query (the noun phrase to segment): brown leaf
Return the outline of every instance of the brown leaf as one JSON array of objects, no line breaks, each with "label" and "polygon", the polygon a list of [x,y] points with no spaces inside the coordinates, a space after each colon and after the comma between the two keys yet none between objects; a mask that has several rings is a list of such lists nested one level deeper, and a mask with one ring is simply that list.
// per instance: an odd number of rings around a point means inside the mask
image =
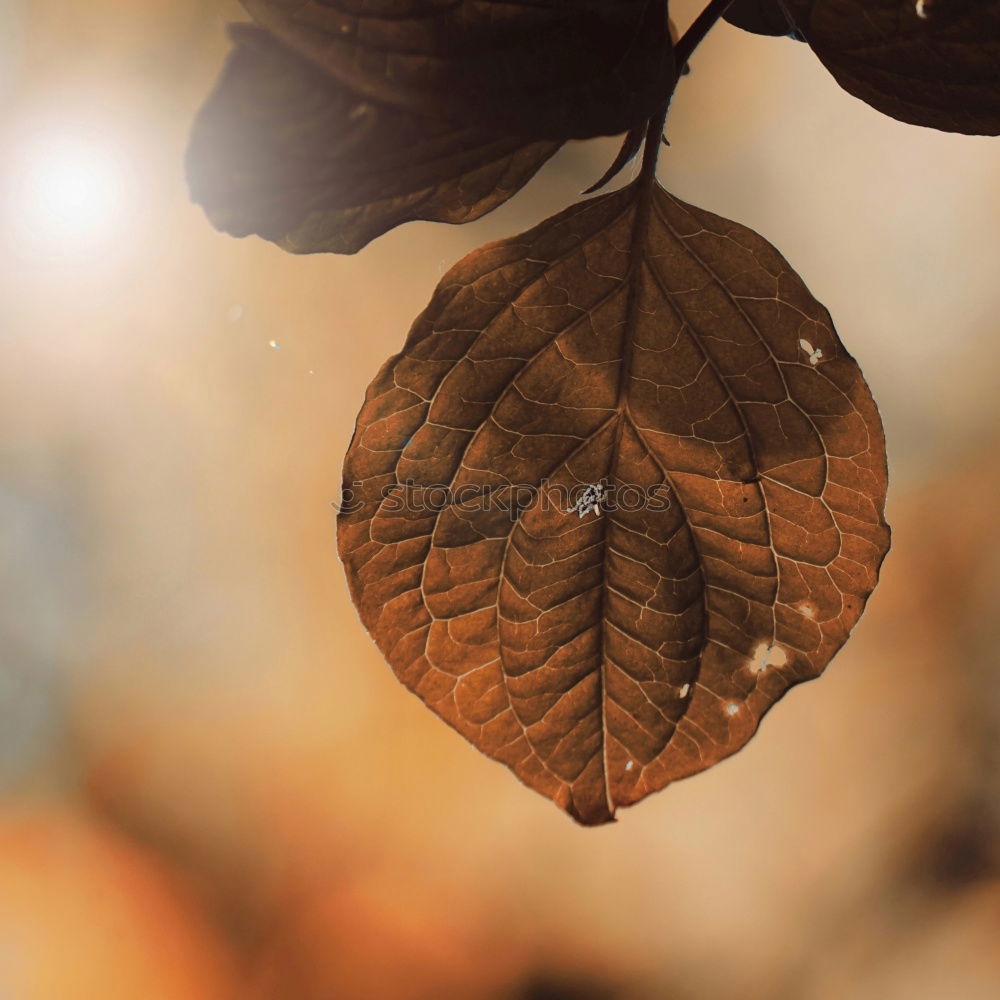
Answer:
[{"label": "brown leaf", "polygon": [[477,219],[514,195],[561,146],[555,141],[530,142],[485,128],[465,127],[374,104],[357,96],[261,30],[244,24],[231,29],[236,47],[217,87],[195,122],[188,157],[188,175],[194,200],[201,203],[215,226],[238,237],[256,233],[292,251],[353,253],[397,224],[418,219],[457,223]]},{"label": "brown leaf", "polygon": [[744,745],[769,707],[792,685],[819,675],[861,615],[889,542],[883,514],[887,467],[880,419],[859,370],[838,339],[827,314],[773,247],[744,227],[683,203],[642,178],[623,190],[577,204],[528,232],[473,252],[446,274],[399,355],[387,363],[370,387],[345,464],[345,504],[339,519],[339,546],[355,604],[399,679],[476,746],[586,825],[610,821],[616,810],[718,761]]},{"label": "brown leaf", "polygon": [[1000,135],[1000,2],[996,0],[781,0],[801,33],[843,89],[884,113],[904,122],[960,133]]},{"label": "brown leaf", "polygon": [[494,127],[536,137],[563,139],[620,133],[651,116],[673,90],[674,76],[665,0],[241,0],[254,20],[360,95],[387,104],[468,124],[488,122]]}]

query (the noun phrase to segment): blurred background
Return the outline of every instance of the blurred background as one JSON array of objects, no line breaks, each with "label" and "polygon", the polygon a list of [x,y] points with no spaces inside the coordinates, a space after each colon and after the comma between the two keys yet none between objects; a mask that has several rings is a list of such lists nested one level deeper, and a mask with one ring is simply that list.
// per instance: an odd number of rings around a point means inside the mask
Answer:
[{"label": "blurred background", "polygon": [[[823,679],[793,690],[740,755],[625,812],[614,826],[583,830],[465,743],[396,683],[354,615],[335,551],[333,510],[344,452],[368,381],[401,341],[444,269],[477,245],[524,229],[576,199],[614,156],[616,139],[569,146],[510,204],[470,227],[407,224],[355,257],[291,257],[265,243],[218,236],[187,200],[181,165],[189,123],[224,61],[224,23],[242,16],[236,3],[177,0],[0,0],[0,997],[4,1000],[419,1000],[567,1000],[769,998],[780,1000],[973,1000],[1000,995],[1000,613],[1000,391],[1000,142],[898,125],[841,92],[804,46],[718,27],[697,54],[674,102],[660,177],[677,195],[757,229],[780,248],[831,312],[882,408],[889,444],[894,548],[865,618]],[[673,2],[682,29],[701,3]]]}]

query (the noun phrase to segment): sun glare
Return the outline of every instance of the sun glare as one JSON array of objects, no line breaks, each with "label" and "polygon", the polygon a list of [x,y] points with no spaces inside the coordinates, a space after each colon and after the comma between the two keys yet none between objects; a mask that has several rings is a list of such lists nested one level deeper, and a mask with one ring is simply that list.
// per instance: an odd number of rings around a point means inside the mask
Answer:
[{"label": "sun glare", "polygon": [[119,145],[98,133],[53,132],[28,136],[18,144],[6,165],[4,209],[10,231],[22,249],[55,257],[83,252],[101,253],[123,235],[133,203],[134,180],[127,157]]}]

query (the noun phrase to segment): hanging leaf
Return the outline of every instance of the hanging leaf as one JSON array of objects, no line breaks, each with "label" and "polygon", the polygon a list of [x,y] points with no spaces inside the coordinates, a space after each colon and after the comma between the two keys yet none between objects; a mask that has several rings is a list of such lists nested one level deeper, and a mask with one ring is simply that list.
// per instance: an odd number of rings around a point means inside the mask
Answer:
[{"label": "hanging leaf", "polygon": [[471,253],[445,276],[399,354],[387,363],[370,387],[345,464],[345,503],[339,518],[339,547],[359,614],[401,681],[475,745],[586,825],[608,822],[618,809],[726,757],[748,742],[765,712],[794,684],[819,676],[859,618],[889,543],[883,512],[887,473],[881,422],[859,369],[837,338],[827,313],[773,247],[744,227],[684,204],[658,187],[645,166],[638,181],[617,192],[581,202],[526,233]]},{"label": "hanging leaf", "polygon": [[188,174],[193,198],[203,206],[215,226],[238,237],[255,233],[292,251],[353,253],[394,226],[417,219],[456,223],[477,219],[514,195],[561,146],[556,140],[531,142],[484,128],[464,127],[375,104],[359,97],[259,29],[241,24],[230,31],[236,47],[217,87],[196,120],[188,154]]},{"label": "hanging leaf", "polygon": [[752,33],[771,36],[796,36],[795,30],[788,18],[780,0],[734,0],[727,9],[723,18],[731,24]]},{"label": "hanging leaf", "polygon": [[534,137],[564,139],[619,133],[650,117],[672,91],[674,76],[665,0],[242,0],[244,7],[258,23],[363,98],[469,125],[488,121],[492,127]]},{"label": "hanging leaf", "polygon": [[905,122],[959,133],[1000,135],[1000,0],[782,0],[797,27],[842,88],[883,113]]}]

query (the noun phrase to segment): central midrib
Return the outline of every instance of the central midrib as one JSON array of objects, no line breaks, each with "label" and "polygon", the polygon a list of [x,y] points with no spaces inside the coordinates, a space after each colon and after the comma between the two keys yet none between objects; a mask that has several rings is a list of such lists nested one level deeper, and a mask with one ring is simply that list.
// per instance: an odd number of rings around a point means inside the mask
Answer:
[{"label": "central midrib", "polygon": [[[625,314],[622,338],[622,353],[616,409],[617,418],[614,439],[609,456],[607,478],[610,482],[618,463],[622,435],[627,420],[631,420],[628,404],[628,395],[634,352],[635,329],[638,313],[644,245],[648,234],[652,203],[656,183],[655,168],[663,122],[651,122],[648,130],[640,175],[634,183],[635,204],[628,263]],[[602,740],[602,769],[608,814],[613,816],[616,808],[611,789],[608,762],[609,737],[607,711],[608,688],[606,646],[607,642],[608,580],[610,569],[609,521],[605,516],[603,523],[603,583],[600,604],[600,638],[598,656],[598,694]]]}]

